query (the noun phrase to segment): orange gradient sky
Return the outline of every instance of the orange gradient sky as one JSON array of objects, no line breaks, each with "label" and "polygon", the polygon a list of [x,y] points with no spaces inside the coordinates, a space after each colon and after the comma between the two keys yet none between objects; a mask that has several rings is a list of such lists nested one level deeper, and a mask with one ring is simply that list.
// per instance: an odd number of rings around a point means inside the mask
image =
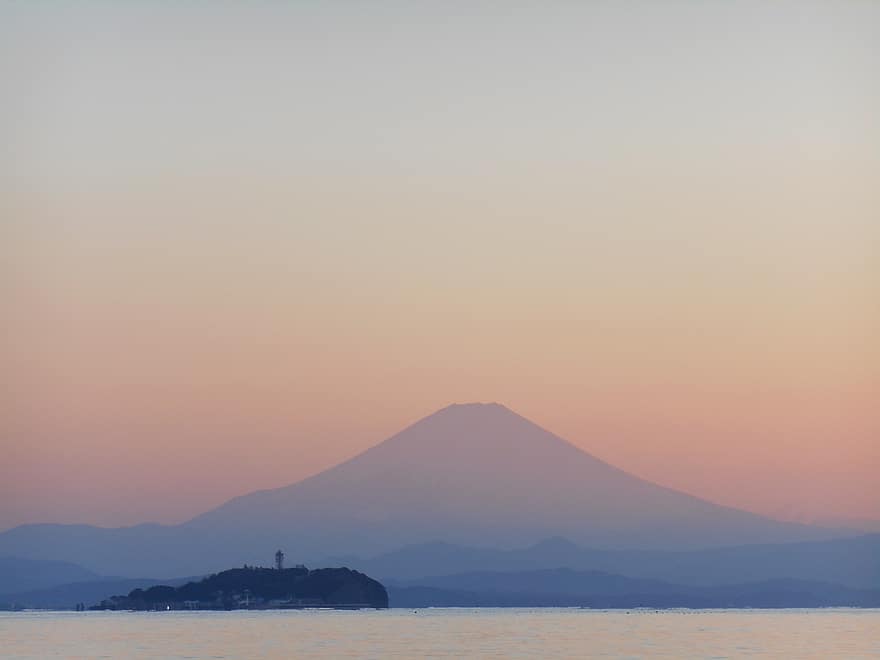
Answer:
[{"label": "orange gradient sky", "polygon": [[880,6],[870,2],[584,3],[375,3],[339,2],[288,5],[6,4],[0,11],[0,74],[6,93],[0,112],[0,261],[3,331],[0,347],[0,529],[26,522],[84,522],[107,525],[181,521],[240,493],[291,483],[350,456],[450,402],[498,401],[623,470],[722,503],[799,521],[844,517],[880,519],[880,121]]}]

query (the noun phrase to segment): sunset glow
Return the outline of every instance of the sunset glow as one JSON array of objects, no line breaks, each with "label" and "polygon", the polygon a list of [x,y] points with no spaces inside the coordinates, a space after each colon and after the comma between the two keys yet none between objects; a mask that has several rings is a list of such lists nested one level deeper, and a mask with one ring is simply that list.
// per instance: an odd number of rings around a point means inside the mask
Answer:
[{"label": "sunset glow", "polygon": [[452,5],[397,4],[221,6],[206,21],[198,6],[96,3],[78,11],[9,2],[0,12],[0,73],[7,91],[0,112],[0,269],[4,332],[0,348],[0,530],[23,523],[70,522],[110,525],[184,521],[239,494],[290,484],[376,444],[408,424],[452,402],[498,401],[624,471],[713,501],[789,520],[880,519],[880,122],[880,6],[868,3],[674,3],[655,15],[646,3],[635,20],[628,3],[520,7],[501,17],[486,5],[463,18]]}]

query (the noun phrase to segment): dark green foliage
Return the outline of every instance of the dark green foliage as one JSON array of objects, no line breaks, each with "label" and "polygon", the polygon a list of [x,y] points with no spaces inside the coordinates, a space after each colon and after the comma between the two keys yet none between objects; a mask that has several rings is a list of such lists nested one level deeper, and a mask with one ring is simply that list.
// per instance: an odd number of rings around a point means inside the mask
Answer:
[{"label": "dark green foliage", "polygon": [[231,569],[211,576],[199,582],[191,582],[177,589],[177,600],[212,600],[218,592],[225,594],[242,593],[248,590],[251,596],[267,599],[280,599],[296,593],[298,583],[310,573],[306,568],[293,568],[281,570],[265,568],[249,568],[245,569]]},{"label": "dark green foliage", "polygon": [[246,567],[220,572],[197,582],[190,582],[180,587],[154,586],[145,590],[135,589],[126,596],[115,596],[99,605],[99,609],[133,609],[138,610],[195,608],[230,609],[241,607],[300,606],[346,606],[357,605],[383,608],[389,606],[385,588],[378,582],[359,572],[344,568],[332,568],[310,571],[303,567],[284,569]]},{"label": "dark green foliage", "polygon": [[161,585],[151,587],[146,590],[136,589],[129,593],[129,598],[137,600],[143,600],[148,603],[161,602],[172,600],[176,591],[174,587]]}]

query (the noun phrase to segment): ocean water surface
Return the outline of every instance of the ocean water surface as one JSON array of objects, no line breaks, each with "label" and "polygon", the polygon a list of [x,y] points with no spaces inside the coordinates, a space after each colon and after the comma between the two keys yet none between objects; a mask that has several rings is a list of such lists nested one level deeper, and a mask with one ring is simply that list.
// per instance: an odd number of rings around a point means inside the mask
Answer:
[{"label": "ocean water surface", "polygon": [[0,613],[0,655],[4,658],[276,658],[329,657],[333,658],[498,657],[684,657],[729,658],[739,657],[838,658],[880,657],[880,610],[856,609],[786,610],[654,610],[614,611],[569,609],[428,609],[415,611],[394,609],[383,611],[265,611],[133,613],[125,612],[32,612]]}]

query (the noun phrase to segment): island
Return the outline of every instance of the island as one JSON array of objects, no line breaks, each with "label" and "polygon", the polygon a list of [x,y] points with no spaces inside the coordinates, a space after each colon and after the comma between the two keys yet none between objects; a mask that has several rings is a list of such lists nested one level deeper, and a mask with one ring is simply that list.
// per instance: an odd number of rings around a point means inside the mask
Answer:
[{"label": "island", "polygon": [[323,608],[339,609],[388,608],[388,596],[385,587],[379,582],[360,572],[346,568],[326,568],[311,570],[302,565],[285,569],[280,564],[275,569],[249,566],[223,571],[178,587],[159,585],[144,589],[134,589],[126,596],[113,596],[90,608],[94,610],[132,610],[136,611],[185,610],[282,609],[300,609]]}]

